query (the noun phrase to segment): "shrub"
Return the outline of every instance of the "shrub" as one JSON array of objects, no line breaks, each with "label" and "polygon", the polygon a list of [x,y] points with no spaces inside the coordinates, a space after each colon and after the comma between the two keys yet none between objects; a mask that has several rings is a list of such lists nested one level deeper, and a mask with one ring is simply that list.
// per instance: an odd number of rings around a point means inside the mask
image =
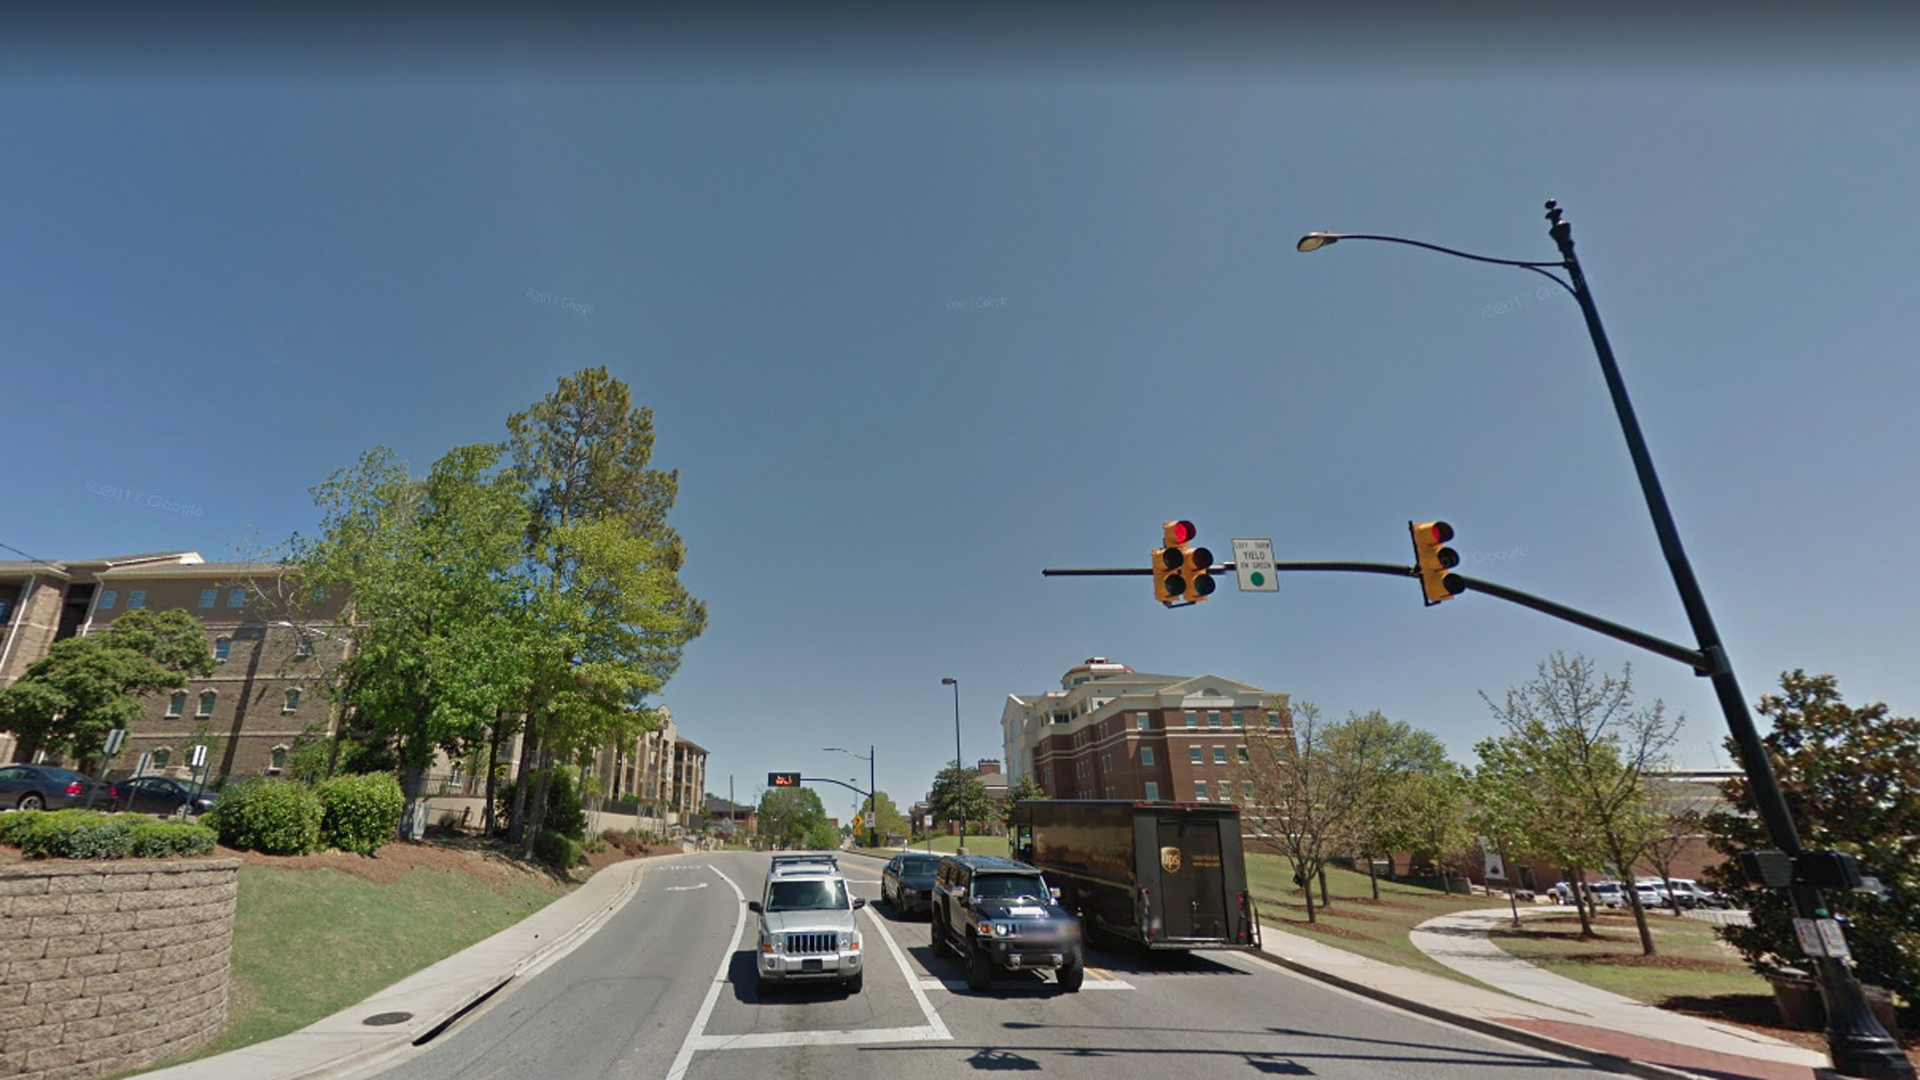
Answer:
[{"label": "shrub", "polygon": [[21,846],[21,838],[45,815],[45,811],[33,810],[0,813],[0,844],[17,847]]},{"label": "shrub", "polygon": [[72,809],[39,815],[16,835],[18,844],[25,856],[36,858],[97,859],[126,858],[133,850],[133,823],[128,816],[115,816],[96,811]]},{"label": "shrub", "polygon": [[220,842],[232,848],[257,851],[269,854],[304,854],[319,849],[324,808],[318,796],[304,783],[287,780],[250,780],[232,785],[222,796],[212,815]]},{"label": "shrub", "polygon": [[333,777],[318,784],[315,791],[323,807],[321,838],[326,845],[369,856],[396,836],[405,803],[404,795],[397,779],[390,774],[358,774]]},{"label": "shrub", "polygon": [[[553,831],[579,841],[585,840],[587,824],[586,816],[575,790],[573,770],[567,767],[556,767],[553,771],[548,793],[542,831]],[[501,786],[496,793],[496,813],[499,820],[504,822],[510,820],[518,786],[529,778],[520,777],[511,784]]]},{"label": "shrub", "polygon": [[538,834],[534,847],[535,859],[557,870],[567,870],[582,862],[581,846],[571,838],[554,831],[544,830]]},{"label": "shrub", "polygon": [[131,830],[132,856],[147,858],[160,858],[209,854],[213,850],[218,835],[212,829],[200,824],[187,822],[149,820],[134,824]]}]

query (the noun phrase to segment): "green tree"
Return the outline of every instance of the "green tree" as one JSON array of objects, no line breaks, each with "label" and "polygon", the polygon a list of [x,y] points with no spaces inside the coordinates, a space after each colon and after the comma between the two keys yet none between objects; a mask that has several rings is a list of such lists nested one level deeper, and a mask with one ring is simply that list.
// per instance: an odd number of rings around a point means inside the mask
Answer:
[{"label": "green tree", "polygon": [[513,475],[498,471],[500,448],[480,445],[455,448],[435,463],[428,477],[417,481],[385,448],[376,448],[314,490],[325,515],[319,539],[295,537],[290,546],[299,579],[309,586],[347,591],[351,652],[341,666],[340,693],[363,730],[395,751],[409,812],[421,796],[421,783],[438,750],[457,756],[486,740],[489,724],[522,699],[535,635],[526,617],[521,569],[525,492]]},{"label": "green tree", "polygon": [[1449,765],[1444,744],[1432,733],[1389,718],[1377,710],[1352,716],[1343,724],[1329,730],[1328,749],[1352,805],[1349,834],[1357,854],[1366,862],[1373,898],[1380,898],[1374,867],[1374,857],[1414,847],[1410,834],[1417,828],[1422,811],[1417,798],[1409,798],[1408,779],[1418,774],[1431,775],[1444,771]]},{"label": "green tree", "polygon": [[1566,832],[1564,841],[1583,864],[1593,860],[1622,879],[1645,955],[1656,955],[1656,947],[1634,884],[1634,865],[1643,858],[1662,832],[1659,814],[1649,793],[1650,773],[1662,765],[1682,721],[1667,715],[1662,701],[1645,708],[1634,703],[1629,664],[1619,677],[1599,674],[1590,658],[1557,653],[1539,665],[1536,680],[1509,690],[1502,704],[1482,695],[1507,732],[1480,745],[1482,765],[1505,777],[1519,776],[1536,791],[1545,816]]},{"label": "green tree", "polygon": [[909,831],[908,823],[888,794],[884,792],[876,792],[872,798],[861,800],[859,812],[862,816],[855,834],[864,841],[865,837],[864,814],[870,810],[874,810],[876,818],[875,831],[883,843],[886,837],[897,834],[904,835]]},{"label": "green tree", "polygon": [[810,832],[822,827],[829,827],[824,806],[818,794],[807,788],[784,788],[768,788],[762,795],[759,806],[760,833],[771,845],[793,847],[808,843]]},{"label": "green tree", "polygon": [[1005,807],[1004,823],[1010,832],[1014,827],[1014,816],[1017,803],[1022,800],[1036,800],[1048,798],[1047,793],[1030,771],[1022,775],[1018,783],[1011,788]]},{"label": "green tree", "polygon": [[[1321,722],[1318,708],[1310,703],[1273,700],[1267,708],[1285,718],[1281,726],[1244,731],[1248,753],[1239,763],[1235,774],[1250,795],[1244,799],[1242,815],[1291,865],[1304,894],[1309,922],[1318,922],[1311,887],[1331,856],[1352,846],[1355,822],[1365,796],[1351,766],[1351,741],[1339,726]],[[1323,880],[1322,903],[1328,899]]]},{"label": "green tree", "polygon": [[1430,773],[1413,773],[1402,779],[1398,793],[1408,815],[1405,836],[1410,854],[1430,861],[1440,873],[1442,891],[1450,891],[1450,874],[1464,869],[1473,840],[1470,824],[1467,780],[1462,770],[1452,762],[1446,762],[1440,769]]},{"label": "green tree", "polygon": [[978,773],[955,765],[950,765],[937,773],[929,798],[929,807],[936,822],[959,822],[972,833],[984,832],[984,824],[994,813],[993,801]]},{"label": "green tree", "polygon": [[13,731],[20,739],[19,753],[24,761],[40,750],[57,757],[74,756],[84,772],[95,769],[108,731],[132,726],[146,712],[142,696],[186,687],[189,677],[210,675],[215,668],[203,625],[182,609],[157,612],[142,608],[122,613],[104,632],[57,642],[14,683],[0,691],[0,729]]},{"label": "green tree", "polygon": [[[1757,708],[1774,726],[1762,739],[1804,846],[1811,850],[1835,849],[1856,854],[1863,874],[1879,878],[1885,897],[1837,891],[1822,892],[1830,911],[1846,918],[1849,944],[1862,981],[1894,990],[1906,1003],[1902,1018],[1920,1021],[1920,719],[1893,716],[1886,704],[1846,705],[1835,676],[1795,670],[1781,676],[1779,693],[1763,695]],[[1801,955],[1791,921],[1794,913],[1784,891],[1753,888],[1731,860],[1707,874],[1710,882],[1751,912],[1752,926],[1721,928],[1720,933],[1760,973],[1795,963]],[[1722,786],[1731,808],[1707,816],[1711,844],[1722,855],[1771,846],[1746,779],[1733,779]]]},{"label": "green tree", "polygon": [[650,467],[655,439],[651,409],[634,408],[628,387],[601,366],[562,378],[553,393],[507,421],[513,471],[527,491],[526,548],[532,582],[530,600],[536,647],[524,703],[523,773],[530,768],[537,781],[530,801],[524,784],[514,806],[509,834],[528,844],[539,829],[550,768],[583,750],[615,741],[629,741],[656,721],[644,701],[661,690],[677,668],[683,648],[705,628],[706,610],[678,581],[686,547],[665,520],[677,496],[678,473]]}]

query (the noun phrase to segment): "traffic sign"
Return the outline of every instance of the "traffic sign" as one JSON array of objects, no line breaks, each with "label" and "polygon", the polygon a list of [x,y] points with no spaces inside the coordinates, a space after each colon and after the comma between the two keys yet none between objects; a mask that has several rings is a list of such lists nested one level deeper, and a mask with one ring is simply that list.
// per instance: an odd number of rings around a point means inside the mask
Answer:
[{"label": "traffic sign", "polygon": [[874,812],[870,810],[865,815],[865,826],[869,829],[873,829],[876,824],[876,816]]},{"label": "traffic sign", "polygon": [[128,730],[124,728],[111,729],[108,733],[103,751],[103,757],[110,759],[116,755],[123,746]]},{"label": "traffic sign", "polygon": [[1233,538],[1231,541],[1240,591],[1278,591],[1271,538]]},{"label": "traffic sign", "polygon": [[197,744],[192,749],[190,756],[190,767],[195,770],[199,770],[206,764],[207,754],[207,746],[203,744]]},{"label": "traffic sign", "polygon": [[801,774],[797,772],[769,772],[768,777],[768,787],[796,787],[800,785]]}]

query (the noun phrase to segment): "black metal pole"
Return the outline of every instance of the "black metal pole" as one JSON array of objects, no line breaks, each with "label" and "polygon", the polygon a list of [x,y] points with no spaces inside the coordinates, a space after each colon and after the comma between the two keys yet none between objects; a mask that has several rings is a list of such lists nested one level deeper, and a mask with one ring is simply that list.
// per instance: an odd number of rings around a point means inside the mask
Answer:
[{"label": "black metal pole", "polygon": [[868,808],[870,819],[868,824],[869,842],[869,848],[877,848],[877,796],[875,754],[875,746],[871,743],[869,757],[870,773]]},{"label": "black metal pole", "polygon": [[[1574,251],[1570,225],[1555,201],[1546,202],[1549,231],[1561,253],[1605,377],[1661,547],[1702,652],[1713,662],[1711,682],[1739,751],[1754,799],[1774,846],[1795,857],[1804,851],[1779,783],[1731,667],[1702,592],[1683,547],[1587,283]],[[1850,1076],[1891,1080],[1910,1080],[1915,1077],[1914,1066],[1874,1016],[1849,966],[1840,957],[1815,957],[1828,1018],[1827,1035],[1830,1056],[1837,1071]],[[1831,917],[1818,889],[1796,884],[1789,889],[1796,915],[1810,920]]]},{"label": "black metal pole", "polygon": [[[957,678],[944,678],[942,682],[952,686],[954,694],[956,753],[956,784],[962,783],[964,770],[961,746],[961,728]],[[963,807],[960,817],[960,831],[956,851],[961,854],[965,854],[966,821]]]}]

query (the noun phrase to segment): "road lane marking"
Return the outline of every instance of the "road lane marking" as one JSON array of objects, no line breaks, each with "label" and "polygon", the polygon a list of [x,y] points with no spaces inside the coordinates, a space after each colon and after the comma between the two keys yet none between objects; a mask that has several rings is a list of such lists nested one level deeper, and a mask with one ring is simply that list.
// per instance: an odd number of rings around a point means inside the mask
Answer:
[{"label": "road lane marking", "polygon": [[685,1074],[696,1048],[696,1042],[703,1033],[721,992],[727,981],[727,974],[741,941],[746,920],[746,899],[740,887],[716,867],[707,866],[727,884],[737,896],[736,926],[730,945],[723,954],[712,984],[667,1075],[667,1080],[681,1080]]},{"label": "road lane marking", "polygon": [[693,885],[683,886],[670,886],[664,887],[663,891],[689,891],[707,888],[710,883],[706,882],[701,882]]},{"label": "road lane marking", "polygon": [[943,1040],[952,1038],[947,1028],[920,985],[904,953],[899,947],[881,919],[868,907],[869,920],[880,935],[896,962],[902,974],[928,1022],[928,1026],[935,1034],[931,1037]]}]

